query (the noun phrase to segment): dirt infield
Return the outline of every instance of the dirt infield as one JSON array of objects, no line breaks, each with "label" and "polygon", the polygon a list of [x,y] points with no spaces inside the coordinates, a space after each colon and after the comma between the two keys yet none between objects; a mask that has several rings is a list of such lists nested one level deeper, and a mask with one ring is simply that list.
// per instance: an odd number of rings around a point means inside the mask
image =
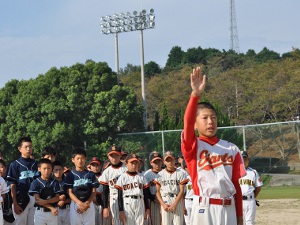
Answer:
[{"label": "dirt infield", "polygon": [[259,200],[260,204],[261,205],[257,208],[256,221],[256,225],[300,225],[300,199],[279,199],[277,200]]}]

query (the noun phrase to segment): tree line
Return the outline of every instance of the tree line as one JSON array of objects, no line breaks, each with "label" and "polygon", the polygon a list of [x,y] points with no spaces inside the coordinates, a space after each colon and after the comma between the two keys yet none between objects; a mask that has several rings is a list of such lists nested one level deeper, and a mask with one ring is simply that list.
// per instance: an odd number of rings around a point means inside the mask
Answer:
[{"label": "tree line", "polygon": [[[72,148],[87,145],[88,154],[104,155],[106,149],[114,140],[118,133],[126,133],[140,131],[144,131],[142,118],[144,109],[141,103],[140,66],[128,64],[125,68],[120,70],[120,84],[117,83],[117,76],[105,62],[96,62],[88,59],[84,64],[78,63],[69,67],[53,68],[34,79],[26,80],[10,80],[0,91],[0,147],[5,153],[7,159],[15,159],[17,154],[16,141],[22,136],[28,136],[32,138],[35,149],[34,153],[38,156],[44,146],[52,146],[56,148],[63,161],[68,160]],[[191,48],[184,52],[180,47],[176,46],[171,49],[164,69],[152,61],[145,65],[146,81],[146,93],[149,130],[182,129],[184,110],[190,94],[189,75],[194,67],[201,66],[208,77],[209,82],[203,100],[212,102],[218,110],[219,126],[227,126],[237,124],[250,124],[289,120],[299,113],[300,53],[298,49],[281,55],[265,48],[257,54],[251,49],[246,54],[214,49]]]}]

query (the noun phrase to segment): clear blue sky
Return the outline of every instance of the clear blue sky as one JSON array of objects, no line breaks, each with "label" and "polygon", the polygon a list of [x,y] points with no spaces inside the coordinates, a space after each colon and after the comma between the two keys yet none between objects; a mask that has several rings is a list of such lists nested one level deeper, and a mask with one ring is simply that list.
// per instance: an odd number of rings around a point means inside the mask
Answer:
[{"label": "clear blue sky", "polygon": [[[12,79],[25,80],[36,77],[40,74],[44,74],[52,67],[70,66],[78,62],[83,64],[88,59],[107,62],[111,68],[115,71],[115,48],[113,35],[104,35],[100,33],[100,17],[116,13],[155,9],[156,19],[156,29],[144,30],[144,46],[145,62],[154,61],[164,67],[172,46],[180,46],[185,51],[189,48],[198,47],[207,48],[209,47],[228,50],[230,45],[229,0],[84,0],[1,0],[0,5],[0,88],[4,86],[6,82]],[[292,50],[292,47],[300,48],[300,31],[299,27],[300,17],[299,11],[300,7],[300,0],[290,0],[286,1],[280,0],[235,0],[236,13],[240,52],[246,53],[250,48],[258,52],[265,47],[281,54]],[[124,68],[127,63],[140,66],[140,35],[138,31],[119,34],[119,56],[120,68]]]}]

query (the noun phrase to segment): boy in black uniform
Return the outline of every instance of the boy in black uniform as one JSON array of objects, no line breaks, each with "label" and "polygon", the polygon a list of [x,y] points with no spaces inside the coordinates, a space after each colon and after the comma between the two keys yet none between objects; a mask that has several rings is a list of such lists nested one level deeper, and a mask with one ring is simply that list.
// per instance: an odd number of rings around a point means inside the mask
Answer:
[{"label": "boy in black uniform", "polygon": [[28,197],[28,191],[31,183],[37,174],[38,169],[36,160],[30,158],[33,150],[32,142],[29,137],[21,137],[18,142],[18,149],[21,153],[21,157],[11,163],[8,172],[7,177],[7,181],[10,182],[11,194],[13,201],[13,212],[15,219],[15,225],[33,225],[34,223],[33,219],[35,210],[34,207],[34,199],[32,196]]},{"label": "boy in black uniform", "polygon": [[62,192],[62,197],[63,195],[65,196],[64,200],[60,200],[57,204],[58,208],[58,225],[70,225],[70,204],[71,200],[69,196],[63,188],[64,181],[65,177],[63,172],[64,168],[62,163],[59,161],[55,161],[52,163],[53,171],[53,178],[55,178],[59,183],[60,188],[63,193]]},{"label": "boy in black uniform", "polygon": [[40,173],[40,177],[36,178],[30,185],[29,194],[34,196],[36,203],[35,205],[36,209],[34,217],[34,224],[37,225],[43,224],[50,225],[57,225],[58,221],[57,219],[58,211],[56,207],[56,203],[60,200],[60,196],[59,196],[62,192],[60,188],[59,184],[57,180],[51,177],[52,171],[52,165],[49,159],[44,158],[39,161],[38,168]]},{"label": "boy in black uniform", "polygon": [[95,225],[95,208],[93,204],[93,200],[96,194],[96,189],[99,185],[94,173],[85,169],[86,157],[86,151],[81,148],[77,148],[73,150],[72,157],[72,162],[74,163],[75,167],[67,176],[65,180],[64,188],[68,190],[68,193],[71,199],[70,212],[70,217],[71,225]]}]

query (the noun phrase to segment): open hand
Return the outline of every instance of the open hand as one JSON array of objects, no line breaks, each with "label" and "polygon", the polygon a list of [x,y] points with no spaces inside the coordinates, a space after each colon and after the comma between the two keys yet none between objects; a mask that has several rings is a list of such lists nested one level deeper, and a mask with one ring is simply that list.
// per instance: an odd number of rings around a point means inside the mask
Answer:
[{"label": "open hand", "polygon": [[202,92],[203,92],[206,85],[206,75],[204,75],[202,76],[201,68],[199,67],[198,66],[195,70],[194,68],[190,76],[190,80],[192,91],[192,95],[196,96],[200,96]]}]

